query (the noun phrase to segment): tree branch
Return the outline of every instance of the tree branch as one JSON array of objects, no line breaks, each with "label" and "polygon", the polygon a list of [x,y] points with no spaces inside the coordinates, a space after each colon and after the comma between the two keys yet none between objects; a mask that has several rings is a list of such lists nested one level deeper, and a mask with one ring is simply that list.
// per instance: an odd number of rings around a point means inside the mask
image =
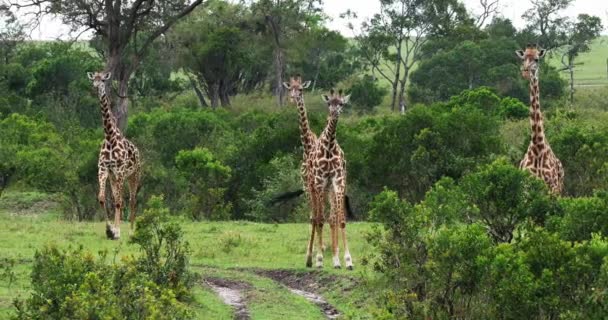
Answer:
[{"label": "tree branch", "polygon": [[144,42],[142,46],[136,53],[136,57],[138,58],[142,57],[145,51],[151,44],[154,40],[164,33],[174,24],[183,17],[187,15],[191,12],[198,6],[203,3],[204,0],[196,0],[190,5],[178,14],[171,18],[164,25],[160,27],[151,34]]}]

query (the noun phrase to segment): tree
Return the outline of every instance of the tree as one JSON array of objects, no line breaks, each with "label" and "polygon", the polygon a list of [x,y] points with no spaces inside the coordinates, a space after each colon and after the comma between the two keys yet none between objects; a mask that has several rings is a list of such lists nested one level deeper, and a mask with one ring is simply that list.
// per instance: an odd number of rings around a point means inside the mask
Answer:
[{"label": "tree", "polygon": [[390,83],[392,89],[391,108],[394,112],[397,102],[403,111],[405,104],[405,90],[409,75],[413,66],[422,58],[421,51],[426,42],[435,35],[450,32],[458,22],[467,19],[467,14],[463,5],[457,1],[447,0],[433,0],[429,1],[415,0],[380,0],[380,13],[376,14],[371,20],[362,24],[362,34],[357,37],[359,45],[363,47],[361,51],[371,68]]},{"label": "tree", "polygon": [[39,23],[42,18],[48,15],[56,15],[61,17],[63,23],[70,26],[72,32],[82,33],[89,30],[93,30],[95,37],[92,42],[100,49],[105,60],[105,71],[111,72],[118,84],[117,94],[118,100],[117,107],[115,111],[119,127],[124,130],[127,124],[128,96],[129,79],[147,53],[148,49],[156,39],[163,35],[179,20],[203,3],[203,0],[196,0],[192,2],[185,0],[170,0],[166,1],[144,0],[125,1],[121,0],[93,0],[89,1],[77,0],[62,1],[50,0],[8,0],[5,9],[12,10],[30,10],[33,15],[33,19]]},{"label": "tree", "polygon": [[2,64],[8,64],[13,52],[19,43],[21,43],[25,38],[25,34],[23,26],[18,22],[14,14],[7,10],[3,10],[0,5],[0,57]]},{"label": "tree", "polygon": [[312,80],[312,92],[317,88],[330,89],[342,80],[350,76],[360,68],[352,46],[349,41],[338,32],[329,30],[323,26],[319,27],[312,27],[306,32],[299,35],[299,41],[295,41],[288,52],[293,59],[290,68],[292,74],[300,73],[305,75]]},{"label": "tree", "polygon": [[225,107],[230,105],[230,97],[235,95],[239,92],[247,92],[259,87],[266,79],[271,62],[270,55],[270,46],[266,45],[263,37],[254,32],[254,23],[250,9],[241,4],[232,4],[222,1],[211,1],[175,28],[170,37],[178,44],[179,52],[179,65],[185,68],[191,74],[190,78],[191,84],[198,96],[201,106],[206,106],[205,93],[209,99],[211,107],[215,109],[220,104]]},{"label": "tree", "polygon": [[544,48],[550,50],[558,47],[562,44],[563,38],[563,30],[567,23],[567,18],[559,16],[560,11],[566,9],[575,0],[532,0],[532,8],[528,9],[522,16],[528,23],[526,28],[537,37],[537,43]]},{"label": "tree", "polygon": [[570,103],[573,104],[574,90],[574,71],[575,65],[574,61],[579,54],[590,50],[590,45],[591,41],[599,36],[603,28],[600,17],[595,16],[591,16],[587,14],[579,14],[577,18],[577,22],[568,22],[566,43],[561,60],[563,66],[563,70],[567,70],[570,75]]},{"label": "tree", "polygon": [[285,50],[287,42],[296,34],[300,33],[311,25],[317,24],[321,19],[320,10],[316,5],[320,4],[321,0],[259,0],[252,5],[253,12],[259,17],[259,25],[264,33],[269,36],[273,47],[274,80],[272,86],[273,92],[277,99],[277,105],[282,107],[284,100],[283,84],[284,80],[286,63]]}]

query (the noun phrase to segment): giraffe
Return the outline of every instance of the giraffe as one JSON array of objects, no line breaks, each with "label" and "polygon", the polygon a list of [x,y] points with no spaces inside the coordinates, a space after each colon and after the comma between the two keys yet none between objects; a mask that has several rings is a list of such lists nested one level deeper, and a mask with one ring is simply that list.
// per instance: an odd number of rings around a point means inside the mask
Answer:
[{"label": "giraffe", "polygon": [[106,213],[106,234],[108,238],[116,240],[120,238],[121,209],[123,202],[123,197],[122,193],[125,180],[126,179],[129,185],[130,225],[132,231],[134,226],[136,202],[136,197],[141,176],[141,164],[139,151],[133,143],[123,137],[117,125],[116,119],[112,113],[110,99],[106,92],[106,82],[112,77],[110,72],[90,72],[86,74],[93,83],[93,87],[97,89],[99,97],[102,115],[104,130],[104,140],[101,147],[98,164],[98,175],[99,187],[98,200],[103,209],[105,206],[105,199],[106,181],[109,176],[115,207],[114,224],[111,224]]},{"label": "giraffe", "polygon": [[[310,128],[302,90],[310,86],[311,81],[302,82],[301,74],[297,74],[295,77],[291,77],[289,83],[284,81],[283,85],[289,92],[290,101],[296,103],[299,115],[299,120],[300,136],[303,147],[303,160],[301,164],[301,176],[303,184],[303,189],[305,192],[307,200],[312,208],[312,195],[314,191],[313,185],[314,183],[314,178],[312,174],[312,153],[317,140],[317,136]],[[311,228],[318,228],[314,222],[312,211],[310,216]],[[322,225],[321,228],[316,230],[319,234],[322,244]],[[323,243],[321,246],[323,251],[325,248]]]},{"label": "giraffe", "polygon": [[[326,126],[318,139],[313,152],[313,165],[314,185],[313,200],[314,222],[319,230],[322,229],[324,217],[325,197],[328,193],[331,207],[329,219],[332,247],[332,258],[334,268],[341,268],[339,253],[339,226],[343,241],[345,266],[352,271],[353,265],[347,242],[345,229],[346,225],[345,205],[346,187],[346,164],[344,154],[336,140],[336,132],[338,119],[344,105],[349,101],[350,95],[343,96],[341,89],[336,95],[332,88],[329,96],[323,94],[323,100],[328,104],[329,112]],[[323,263],[322,242],[321,234],[319,234],[319,246],[316,259],[316,267],[322,267]],[[312,249],[314,241],[314,227],[309,242],[307,256],[307,266],[312,266]]]},{"label": "giraffe", "polygon": [[561,162],[554,154],[545,136],[544,131],[543,116],[540,108],[539,95],[539,61],[545,54],[546,50],[538,48],[534,45],[528,44],[525,50],[517,50],[516,52],[519,58],[523,60],[522,76],[529,81],[530,101],[530,123],[532,131],[530,144],[524,157],[520,164],[520,168],[529,171],[536,176],[544,180],[553,194],[561,194],[563,190],[564,170]]}]

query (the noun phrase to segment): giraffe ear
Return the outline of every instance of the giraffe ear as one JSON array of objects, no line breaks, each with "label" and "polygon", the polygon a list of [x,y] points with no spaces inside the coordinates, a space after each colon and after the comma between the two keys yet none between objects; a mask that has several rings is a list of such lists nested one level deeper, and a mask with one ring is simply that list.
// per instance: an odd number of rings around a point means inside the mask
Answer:
[{"label": "giraffe ear", "polygon": [[286,89],[290,89],[290,87],[289,83],[285,82],[282,83],[283,87],[285,87]]},{"label": "giraffe ear", "polygon": [[109,80],[110,79],[112,74],[110,73],[112,72],[109,72],[105,73],[102,79],[105,81],[105,80]]},{"label": "giraffe ear", "polygon": [[94,80],[94,74],[91,72],[87,72],[87,75],[90,80]]},{"label": "giraffe ear", "polygon": [[329,103],[330,99],[327,95],[323,94],[325,95],[322,95],[322,98],[324,102]]},{"label": "giraffe ear", "polygon": [[521,59],[523,59],[525,55],[523,50],[516,50],[515,52],[517,56]]},{"label": "giraffe ear", "polygon": [[302,84],[302,88],[306,89],[307,88],[310,86],[311,82],[312,81],[306,81]]},{"label": "giraffe ear", "polygon": [[348,103],[350,99],[351,95],[350,94],[343,97],[343,104],[348,104]]},{"label": "giraffe ear", "polygon": [[539,52],[539,58],[540,58],[544,57],[546,53],[546,49],[540,49]]}]

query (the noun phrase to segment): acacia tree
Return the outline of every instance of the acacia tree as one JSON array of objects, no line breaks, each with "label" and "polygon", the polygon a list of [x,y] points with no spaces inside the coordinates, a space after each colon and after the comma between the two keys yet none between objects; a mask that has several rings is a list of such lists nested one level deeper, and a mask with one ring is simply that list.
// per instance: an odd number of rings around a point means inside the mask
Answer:
[{"label": "acacia tree", "polygon": [[466,20],[467,16],[466,10],[462,4],[455,0],[380,0],[380,13],[374,15],[372,19],[362,24],[361,29],[362,33],[356,37],[359,43],[364,58],[373,70],[390,83],[392,89],[391,108],[394,112],[397,102],[403,112],[405,105],[405,91],[409,75],[413,67],[422,57],[422,48],[433,36],[446,33],[453,29],[458,22]]},{"label": "acacia tree", "polygon": [[189,72],[189,79],[202,107],[207,105],[205,94],[209,99],[211,107],[215,109],[220,104],[224,107],[230,106],[230,97],[235,95],[239,92],[247,92],[259,87],[264,83],[272,60],[269,58],[271,51],[270,47],[264,43],[263,36],[252,32],[254,23],[249,8],[241,4],[233,4],[222,1],[209,1],[203,10],[198,10],[175,28],[171,34],[172,41],[178,45],[178,57],[179,65]]},{"label": "acacia tree", "polygon": [[60,16],[63,23],[70,27],[72,32],[81,34],[89,30],[93,30],[95,37],[95,42],[100,45],[105,63],[105,71],[112,72],[113,78],[118,82],[117,93],[117,106],[115,112],[120,128],[125,129],[127,121],[129,79],[136,70],[151,44],[158,38],[164,34],[179,20],[190,13],[193,9],[202,4],[204,0],[162,0],[67,0],[63,1],[53,0],[8,0],[5,9],[15,11],[21,10],[32,16],[34,20],[39,23],[44,16]]},{"label": "acacia tree", "polygon": [[7,10],[1,10],[0,6],[0,57],[2,64],[8,64],[13,52],[19,43],[21,43],[25,38],[24,28],[17,20],[14,14]]},{"label": "acacia tree", "polygon": [[565,45],[561,60],[563,66],[563,70],[567,70],[570,75],[570,103],[573,103],[574,87],[574,77],[575,59],[581,53],[590,51],[590,42],[599,36],[603,28],[600,17],[592,16],[585,14],[579,14],[576,22],[572,22],[568,24],[568,31]]},{"label": "acacia tree", "polygon": [[282,83],[284,82],[286,63],[286,57],[285,55],[287,42],[312,24],[316,24],[322,19],[319,8],[316,6],[322,2],[319,0],[260,0],[252,4],[253,12],[259,16],[261,22],[259,25],[264,33],[270,37],[273,46],[274,72],[274,77],[272,86],[273,92],[277,100],[277,105],[282,106],[284,101],[285,96]]},{"label": "acacia tree", "polygon": [[567,24],[567,18],[559,15],[561,11],[569,7],[574,0],[531,0],[532,6],[521,16],[528,21],[527,30],[536,35],[538,44],[548,50],[556,48],[563,44],[564,29]]}]

